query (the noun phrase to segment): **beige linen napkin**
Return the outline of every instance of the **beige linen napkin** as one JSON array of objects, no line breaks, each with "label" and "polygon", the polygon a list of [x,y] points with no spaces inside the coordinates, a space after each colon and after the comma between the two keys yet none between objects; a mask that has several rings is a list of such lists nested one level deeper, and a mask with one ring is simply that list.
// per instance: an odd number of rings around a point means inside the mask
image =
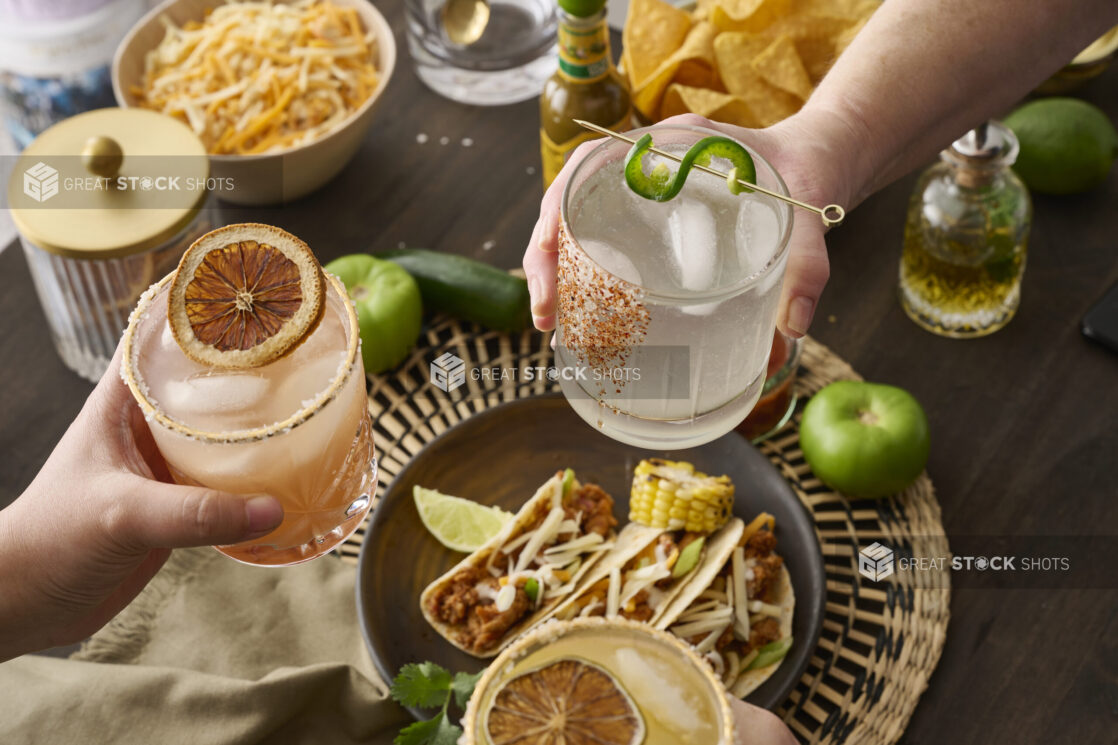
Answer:
[{"label": "beige linen napkin", "polygon": [[277,569],[249,567],[225,558],[212,549],[176,550],[161,571],[135,601],[68,660],[28,655],[0,665],[0,743],[151,745],[247,745],[257,743],[389,743],[411,717],[386,697],[386,686],[374,670],[359,633],[354,596],[355,569],[331,555],[296,567]]}]

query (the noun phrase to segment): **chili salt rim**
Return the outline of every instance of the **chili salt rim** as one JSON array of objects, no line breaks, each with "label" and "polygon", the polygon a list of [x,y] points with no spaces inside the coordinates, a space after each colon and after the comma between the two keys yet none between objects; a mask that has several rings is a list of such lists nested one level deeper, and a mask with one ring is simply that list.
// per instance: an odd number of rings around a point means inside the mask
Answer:
[{"label": "chili salt rim", "polygon": [[[718,288],[706,292],[682,295],[653,291],[624,279],[606,269],[585,250],[575,235],[569,220],[568,203],[572,197],[572,188],[580,171],[585,168],[592,158],[605,154],[611,148],[619,148],[621,156],[600,166],[597,171],[620,161],[626,152],[616,140],[605,138],[576,167],[564,187],[560,207],[560,226],[565,227],[569,240],[592,265],[612,279],[640,294],[642,298],[699,304],[719,301],[743,292],[763,279],[788,254],[794,217],[791,206],[783,202],[777,204],[779,214],[783,216],[781,235],[776,249],[766,263],[753,273],[724,288]],[[684,125],[674,125],[666,127],[653,126],[636,129],[626,133],[632,137],[639,137],[645,133],[666,132],[693,132],[705,136],[727,137],[745,148],[753,160],[760,163],[772,176],[776,183],[776,190],[785,196],[790,196],[788,188],[781,175],[772,164],[754,149],[745,143],[718,130]],[[767,195],[758,195],[762,198],[777,202]],[[619,178],[624,179],[623,172],[619,172]]]},{"label": "chili salt rim", "polygon": [[488,712],[479,712],[480,704],[486,690],[498,676],[510,671],[516,660],[530,652],[531,648],[582,630],[621,629],[646,636],[671,646],[685,658],[710,687],[722,716],[721,736],[723,745],[733,745],[735,735],[733,713],[730,707],[730,695],[721,681],[690,644],[666,631],[654,628],[650,625],[622,618],[586,617],[563,621],[552,619],[546,620],[523,634],[501,652],[487,668],[476,684],[461,721],[463,732],[461,742],[467,745],[485,745],[487,740],[476,739],[477,727],[483,724]]},{"label": "chili salt rim", "polygon": [[327,388],[318,394],[310,405],[303,407],[286,419],[263,427],[219,433],[195,429],[163,412],[150,397],[146,384],[138,372],[137,363],[139,352],[135,339],[141,321],[149,310],[156,296],[174,277],[173,271],[144,292],[129,318],[129,323],[123,338],[121,377],[132,393],[148,421],[155,421],[165,428],[191,439],[211,443],[228,444],[260,441],[292,429],[307,421],[311,416],[334,400],[352,375],[360,343],[358,321],[355,309],[344,286],[336,276],[323,271],[324,277],[338,294],[347,313],[349,332],[346,359]]}]

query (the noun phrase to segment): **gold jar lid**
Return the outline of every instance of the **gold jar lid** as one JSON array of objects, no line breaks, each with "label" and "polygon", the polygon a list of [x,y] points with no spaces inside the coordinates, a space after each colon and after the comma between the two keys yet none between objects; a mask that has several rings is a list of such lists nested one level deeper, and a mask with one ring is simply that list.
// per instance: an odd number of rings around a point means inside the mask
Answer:
[{"label": "gold jar lid", "polygon": [[107,108],[84,113],[61,121],[40,134],[20,155],[9,182],[8,202],[15,225],[27,240],[47,251],[72,258],[89,259],[117,258],[149,250],[169,241],[192,222],[206,200],[209,160],[202,142],[186,125],[166,115],[140,109]]}]

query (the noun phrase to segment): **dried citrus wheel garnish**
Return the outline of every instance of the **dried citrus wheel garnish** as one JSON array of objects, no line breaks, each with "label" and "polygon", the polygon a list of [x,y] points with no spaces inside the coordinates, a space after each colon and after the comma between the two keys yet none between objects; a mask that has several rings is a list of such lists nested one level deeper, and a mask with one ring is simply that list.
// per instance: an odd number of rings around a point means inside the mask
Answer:
[{"label": "dried citrus wheel garnish", "polygon": [[227,226],[207,233],[192,244],[182,258],[174,276],[168,298],[168,319],[174,338],[186,356],[204,365],[226,368],[254,368],[271,362],[291,351],[314,330],[323,314],[325,286],[322,270],[309,247],[293,235],[270,225],[248,223]]},{"label": "dried citrus wheel garnish", "polygon": [[499,689],[486,716],[486,730],[493,745],[639,745],[645,738],[645,723],[631,697],[611,674],[594,664],[575,658],[565,658],[511,679]]}]

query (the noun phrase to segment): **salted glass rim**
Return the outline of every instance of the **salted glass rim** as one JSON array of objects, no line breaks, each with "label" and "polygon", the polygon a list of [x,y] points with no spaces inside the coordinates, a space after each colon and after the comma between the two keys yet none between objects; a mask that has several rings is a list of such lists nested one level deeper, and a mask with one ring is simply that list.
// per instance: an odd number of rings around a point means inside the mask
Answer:
[{"label": "salted glass rim", "polygon": [[472,745],[482,745],[474,736],[485,723],[487,712],[480,711],[486,691],[500,679],[510,680],[509,674],[518,660],[556,640],[573,634],[598,632],[635,635],[662,646],[671,648],[706,684],[721,718],[719,729],[720,742],[714,745],[729,745],[734,742],[735,728],[733,713],[722,683],[692,647],[670,632],[624,618],[583,617],[567,620],[551,619],[524,633],[501,651],[500,655],[487,668],[474,689],[482,694],[472,696],[464,714],[462,724],[466,742]]},{"label": "salted glass rim", "polygon": [[285,419],[267,426],[223,432],[213,432],[194,428],[170,416],[151,398],[148,387],[138,369],[139,346],[137,339],[140,323],[161,290],[174,278],[173,271],[143,293],[131,315],[123,340],[121,376],[149,422],[154,421],[164,428],[189,438],[206,442],[230,444],[263,440],[295,428],[306,421],[336,398],[353,373],[360,344],[359,326],[356,312],[344,286],[336,276],[324,271],[324,276],[341,298],[349,322],[346,359],[327,387],[317,394],[311,404],[304,406]]},{"label": "salted glass rim", "polygon": [[[728,286],[696,293],[674,293],[651,290],[641,285],[624,279],[605,268],[582,247],[570,223],[568,205],[574,195],[573,188],[579,176],[597,156],[603,156],[609,148],[623,148],[625,144],[611,138],[606,138],[578,163],[564,187],[560,208],[560,222],[572,244],[577,247],[579,253],[597,269],[624,286],[632,288],[646,298],[653,300],[663,300],[679,303],[705,303],[722,300],[735,296],[760,283],[776,267],[782,262],[788,251],[793,223],[793,211],[787,203],[779,202],[778,209],[783,218],[782,232],[772,255],[761,268]],[[757,151],[741,140],[716,129],[687,125],[653,125],[632,130],[626,134],[636,138],[646,133],[665,132],[691,132],[706,136],[727,137],[745,148],[756,163],[764,167],[775,181],[776,191],[784,196],[790,196],[787,186],[777,169]],[[617,162],[619,158],[596,168],[597,170]],[[774,198],[760,195],[768,199]]]}]

